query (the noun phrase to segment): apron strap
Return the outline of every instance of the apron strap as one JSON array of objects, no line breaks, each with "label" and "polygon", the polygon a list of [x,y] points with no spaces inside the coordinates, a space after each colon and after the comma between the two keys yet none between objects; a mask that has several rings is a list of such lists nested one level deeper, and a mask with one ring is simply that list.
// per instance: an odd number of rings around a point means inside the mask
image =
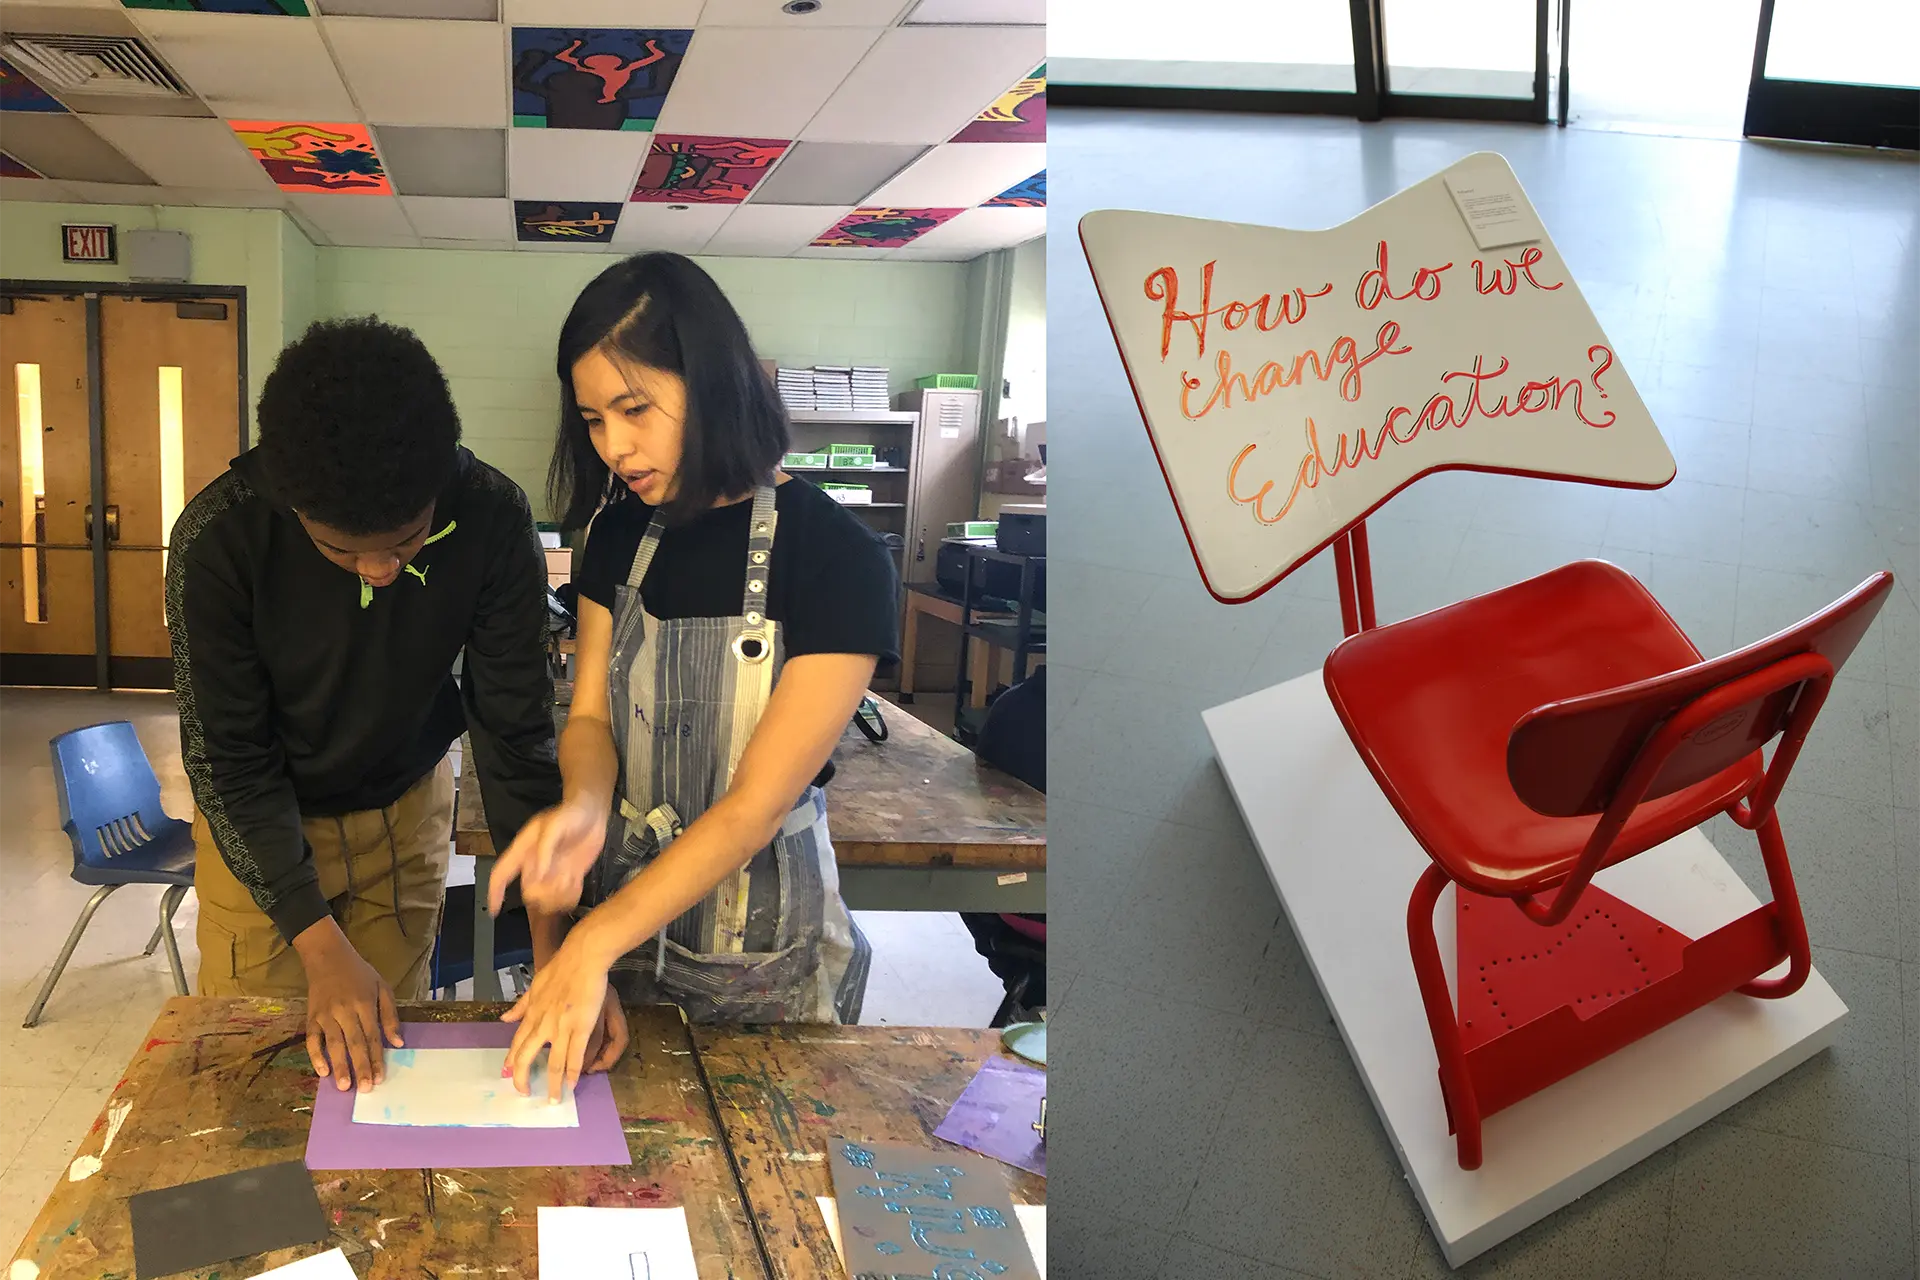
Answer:
[{"label": "apron strap", "polygon": [[754,492],[750,523],[742,614],[750,630],[762,628],[766,615],[768,579],[777,518],[774,487],[762,485]]},{"label": "apron strap", "polygon": [[637,591],[640,587],[666,530],[661,514],[656,510],[636,551],[627,579],[627,587]]}]

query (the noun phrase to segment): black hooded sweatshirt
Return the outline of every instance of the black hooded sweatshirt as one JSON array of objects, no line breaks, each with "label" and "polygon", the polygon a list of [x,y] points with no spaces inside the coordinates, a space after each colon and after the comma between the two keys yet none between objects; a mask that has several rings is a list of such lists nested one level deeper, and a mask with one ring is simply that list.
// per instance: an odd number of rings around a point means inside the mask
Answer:
[{"label": "black hooded sweatshirt", "polygon": [[[470,731],[484,805],[496,847],[504,849],[529,816],[561,799],[552,713],[553,690],[543,645],[546,571],[527,500],[517,484],[461,447],[454,476],[436,500],[430,541],[392,585],[374,590],[321,555],[289,506],[275,497],[252,450],[187,504],[173,531],[166,587],[184,763],[196,802],[227,865],[288,941],[329,912],[300,821],[387,807],[434,769],[461,732]],[[451,673],[464,653],[462,680]]]}]

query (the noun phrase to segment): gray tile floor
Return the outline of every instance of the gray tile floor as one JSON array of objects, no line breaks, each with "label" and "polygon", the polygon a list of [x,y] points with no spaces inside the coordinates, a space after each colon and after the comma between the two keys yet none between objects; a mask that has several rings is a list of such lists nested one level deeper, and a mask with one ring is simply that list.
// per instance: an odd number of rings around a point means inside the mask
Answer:
[{"label": "gray tile floor", "polygon": [[[1057,110],[1050,119],[1053,584],[1051,789],[1056,1043],[1051,1231],[1056,1280],[1442,1276],[1447,1272],[1212,761],[1198,712],[1223,700],[1313,670],[1341,634],[1331,566],[1323,558],[1249,606],[1215,604],[1194,572],[1091,285],[1073,226],[1091,208],[1134,208],[1305,228],[1333,224],[1479,148],[1510,158],[1674,449],[1680,479],[1652,494],[1459,473],[1422,479],[1371,522],[1380,616],[1398,618],[1594,554],[1640,574],[1705,651],[1720,652],[1794,621],[1883,566],[1899,574],[1898,589],[1831,699],[1781,806],[1820,967],[1853,1010],[1834,1049],[1462,1270],[1499,1277],[1912,1277],[1920,1118],[1920,447],[1915,405],[1920,349],[1920,166],[1882,156],[1524,126]],[[1758,891],[1765,885],[1751,837],[1718,820],[1708,833]]]}]

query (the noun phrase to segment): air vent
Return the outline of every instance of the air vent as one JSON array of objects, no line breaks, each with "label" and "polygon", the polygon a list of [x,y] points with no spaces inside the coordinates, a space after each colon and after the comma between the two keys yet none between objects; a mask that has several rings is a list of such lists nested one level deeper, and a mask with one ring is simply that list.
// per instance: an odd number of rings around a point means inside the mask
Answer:
[{"label": "air vent", "polygon": [[14,35],[1,44],[8,58],[32,73],[46,87],[57,92],[90,93],[154,97],[187,97],[183,88],[139,40],[122,36],[54,35]]}]

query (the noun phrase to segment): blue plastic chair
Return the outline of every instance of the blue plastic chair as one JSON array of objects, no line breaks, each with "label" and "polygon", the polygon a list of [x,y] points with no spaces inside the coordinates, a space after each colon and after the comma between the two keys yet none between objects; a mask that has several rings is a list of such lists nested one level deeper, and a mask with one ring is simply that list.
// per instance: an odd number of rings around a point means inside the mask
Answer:
[{"label": "blue plastic chair", "polygon": [[71,876],[77,883],[100,886],[83,909],[23,1024],[34,1027],[84,931],[101,903],[123,884],[167,885],[160,904],[158,924],[143,953],[150,956],[164,938],[177,993],[189,994],[171,921],[177,906],[193,883],[195,850],[190,823],[169,817],[162,809],[159,782],[130,722],[118,721],[78,729],[54,738],[50,744],[62,829],[68,834],[75,855]]},{"label": "blue plastic chair", "polygon": [[[457,983],[474,977],[474,929],[475,887],[471,885],[447,886],[441,925],[430,964],[430,989],[442,996],[452,991]],[[523,908],[506,909],[496,920],[492,959],[495,969],[517,972],[533,964],[529,919]]]}]

